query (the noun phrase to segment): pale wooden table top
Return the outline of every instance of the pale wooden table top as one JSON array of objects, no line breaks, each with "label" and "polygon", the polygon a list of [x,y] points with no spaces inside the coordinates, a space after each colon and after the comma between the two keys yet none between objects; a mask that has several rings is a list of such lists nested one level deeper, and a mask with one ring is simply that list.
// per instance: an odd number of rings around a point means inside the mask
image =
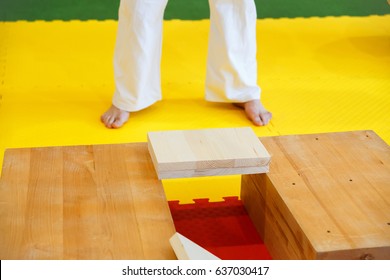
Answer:
[{"label": "pale wooden table top", "polygon": [[65,147],[10,149],[5,152],[2,175],[0,183],[0,259],[175,259],[174,253],[169,243],[169,239],[175,232],[174,226],[161,182],[157,177],[145,143],[100,145]]}]

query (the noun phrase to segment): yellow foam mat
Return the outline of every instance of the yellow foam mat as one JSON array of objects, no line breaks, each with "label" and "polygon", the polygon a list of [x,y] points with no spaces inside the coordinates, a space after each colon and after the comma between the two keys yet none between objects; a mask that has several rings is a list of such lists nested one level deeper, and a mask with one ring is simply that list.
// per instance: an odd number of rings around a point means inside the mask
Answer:
[{"label": "yellow foam mat", "polygon": [[[6,148],[131,142],[146,141],[146,132],[154,130],[252,126],[241,110],[229,104],[206,103],[203,99],[209,21],[164,21],[164,35],[162,68],[162,84],[164,100],[145,110],[132,114],[129,123],[120,130],[108,130],[99,121],[100,114],[109,106],[113,90],[112,58],[117,25],[116,21],[104,21],[0,22],[0,165]],[[371,16],[367,17],[342,17],[283,19],[267,19],[258,21],[258,45],[259,83],[263,89],[262,98],[264,103],[273,113],[274,117],[270,125],[263,127],[252,127],[258,136],[267,136],[372,129],[390,144],[390,16]],[[177,199],[184,203],[194,198],[208,197],[212,200],[221,200],[222,196],[239,195],[239,176],[169,180],[163,181],[169,200]]]}]

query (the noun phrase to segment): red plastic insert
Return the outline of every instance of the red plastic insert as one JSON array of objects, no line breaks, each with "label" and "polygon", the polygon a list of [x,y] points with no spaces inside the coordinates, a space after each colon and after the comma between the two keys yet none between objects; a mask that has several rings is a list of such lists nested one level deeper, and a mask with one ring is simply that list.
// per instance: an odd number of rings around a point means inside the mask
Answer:
[{"label": "red plastic insert", "polygon": [[236,197],[223,197],[224,201],[218,202],[209,202],[209,199],[194,199],[195,204],[179,204],[179,201],[169,201],[170,209],[177,232],[183,235],[212,253],[222,259],[231,260],[266,260],[271,259],[271,257],[248,215],[241,201]]}]

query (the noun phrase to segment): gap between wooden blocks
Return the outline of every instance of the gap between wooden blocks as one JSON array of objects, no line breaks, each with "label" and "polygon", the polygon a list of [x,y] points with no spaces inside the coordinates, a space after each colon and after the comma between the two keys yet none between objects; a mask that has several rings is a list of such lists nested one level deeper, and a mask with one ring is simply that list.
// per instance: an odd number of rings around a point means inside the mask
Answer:
[{"label": "gap between wooden blocks", "polygon": [[[252,174],[265,173],[269,171],[269,165],[271,157],[251,128],[246,127],[244,128],[229,128],[167,131],[153,132],[148,132],[148,147],[157,175],[159,179],[182,178],[187,178],[203,176],[218,176],[244,174]],[[177,232],[170,239],[171,245],[178,259],[185,260],[192,259],[212,260],[218,258],[203,248]]]}]

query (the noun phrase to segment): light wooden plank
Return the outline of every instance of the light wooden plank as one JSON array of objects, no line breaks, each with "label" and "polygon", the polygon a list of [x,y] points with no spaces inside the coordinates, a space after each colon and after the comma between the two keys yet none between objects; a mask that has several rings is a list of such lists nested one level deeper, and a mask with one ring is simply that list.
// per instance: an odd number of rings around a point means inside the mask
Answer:
[{"label": "light wooden plank", "polygon": [[[20,244],[23,240],[23,236],[22,232],[18,230],[19,225],[23,225],[25,222],[25,215],[18,215],[18,213],[26,213],[26,203],[28,188],[27,189],[28,173],[28,168],[25,168],[29,165],[30,159],[30,153],[11,153],[6,149],[4,157],[8,157],[8,160],[3,162],[2,178],[5,178],[13,184],[20,187],[16,188],[8,189],[6,185],[2,182],[5,180],[0,180],[0,218],[2,222],[0,224],[0,237],[9,242],[0,242],[0,252],[8,252],[9,259],[15,259],[20,253],[20,251],[15,244]],[[21,163],[17,163],[19,158],[23,159]]]},{"label": "light wooden plank", "polygon": [[169,240],[178,259],[181,260],[221,260],[213,254],[206,250],[202,247],[192,241],[179,233],[176,232]]},{"label": "light wooden plank", "polygon": [[198,177],[207,176],[216,176],[233,175],[248,174],[265,173],[269,171],[269,166],[263,167],[257,167],[235,168],[223,168],[201,169],[186,170],[172,171],[159,171],[159,179],[184,178]]},{"label": "light wooden plank", "polygon": [[[97,203],[98,199],[97,187],[94,178],[95,169],[93,168],[94,160],[93,146],[79,146],[77,147],[69,147],[63,150],[64,158],[64,162],[60,162],[64,167],[62,189],[63,187],[63,222],[64,226],[63,233],[63,237],[64,259],[85,259],[90,252],[96,252],[97,257],[105,254],[102,244],[96,242],[96,236],[104,236],[99,219],[98,207]],[[47,155],[51,153],[51,149],[46,151]]]},{"label": "light wooden plank", "polygon": [[267,172],[270,160],[270,156],[251,128],[223,128],[219,129],[181,130],[154,132],[148,132],[148,148],[157,173],[160,179],[171,178],[238,174],[249,174]]},{"label": "light wooden plank", "polygon": [[173,223],[162,185],[153,171],[154,167],[150,159],[146,143],[129,144],[21,149],[6,150],[0,187],[0,259],[176,259],[175,255],[169,243],[169,239],[175,232]]},{"label": "light wooden plank", "polygon": [[265,175],[245,175],[242,184],[242,198],[248,211],[272,256],[277,259],[357,259],[361,258],[390,259],[390,147],[372,131],[359,131],[353,132],[273,137],[261,138],[264,144],[273,157],[269,172]]}]

